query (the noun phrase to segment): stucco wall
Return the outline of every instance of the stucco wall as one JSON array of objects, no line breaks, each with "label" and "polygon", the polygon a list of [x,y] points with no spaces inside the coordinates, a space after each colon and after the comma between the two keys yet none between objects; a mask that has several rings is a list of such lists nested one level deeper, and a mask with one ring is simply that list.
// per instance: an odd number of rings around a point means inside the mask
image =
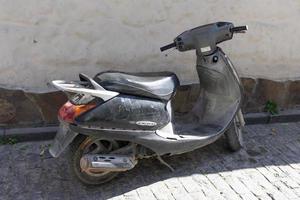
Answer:
[{"label": "stucco wall", "polygon": [[232,0],[209,0],[205,1],[195,0],[135,0],[90,0],[86,1],[78,0],[0,0],[0,84],[5,87],[12,88],[21,88],[36,92],[47,91],[52,89],[46,84],[53,79],[75,79],[80,71],[90,75],[108,69],[112,69],[128,71],[149,71],[170,70],[176,72],[183,84],[192,83],[197,81],[194,65],[195,61],[194,52],[180,53],[173,51],[169,52],[167,56],[159,51],[159,47],[168,43],[178,34],[187,29],[207,23],[218,21],[231,21],[238,25],[248,24],[250,29],[247,34],[237,36],[222,46],[235,64],[240,74],[245,77],[260,77],[275,80],[281,80],[300,79],[300,55],[299,51],[300,47],[300,1],[296,0],[254,0],[250,1]]}]

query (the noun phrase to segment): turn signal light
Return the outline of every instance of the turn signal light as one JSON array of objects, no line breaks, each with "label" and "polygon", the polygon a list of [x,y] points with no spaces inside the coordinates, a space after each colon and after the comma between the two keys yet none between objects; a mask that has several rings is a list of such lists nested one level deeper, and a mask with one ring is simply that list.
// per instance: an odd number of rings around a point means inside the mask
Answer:
[{"label": "turn signal light", "polygon": [[96,105],[96,104],[77,105],[72,104],[70,101],[68,101],[60,108],[59,113],[59,117],[64,121],[69,123],[73,123],[75,118],[80,115],[89,110],[97,106]]}]

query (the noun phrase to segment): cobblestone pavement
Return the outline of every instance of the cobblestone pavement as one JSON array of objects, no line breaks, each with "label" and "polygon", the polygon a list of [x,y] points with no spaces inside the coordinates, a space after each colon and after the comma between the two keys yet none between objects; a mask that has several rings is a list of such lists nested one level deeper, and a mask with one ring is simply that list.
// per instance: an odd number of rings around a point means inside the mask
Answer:
[{"label": "cobblestone pavement", "polygon": [[64,157],[56,159],[50,157],[47,153],[43,153],[50,141],[44,142],[18,143],[14,145],[0,145],[0,199],[81,199],[116,199],[175,200],[182,199],[186,200],[197,199],[300,199],[300,123],[288,123],[284,124],[254,125],[245,127],[244,138],[246,145],[245,149],[235,153],[225,150],[221,140],[204,148],[185,154],[166,158],[166,161],[176,169],[174,173],[154,159],[143,160],[132,170],[122,174],[112,181],[102,186],[92,187],[83,185],[70,175],[67,163]]}]

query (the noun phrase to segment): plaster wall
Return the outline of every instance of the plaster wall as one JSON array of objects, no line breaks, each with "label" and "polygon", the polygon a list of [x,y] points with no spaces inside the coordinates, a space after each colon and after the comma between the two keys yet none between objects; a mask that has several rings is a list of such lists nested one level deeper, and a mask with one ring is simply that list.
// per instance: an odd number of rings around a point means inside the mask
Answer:
[{"label": "plaster wall", "polygon": [[242,0],[200,0],[83,0],[0,0],[0,86],[12,89],[20,88],[32,92],[46,92],[54,89],[48,83],[54,79],[77,79],[77,73],[82,72],[91,75],[101,71],[110,69],[135,72],[140,71],[174,71],[179,77],[183,84],[196,83],[197,79],[195,68],[195,52],[180,53],[174,50],[167,54],[159,52],[159,47],[172,41],[174,37],[185,30],[204,24],[219,21],[231,21],[238,25],[249,24],[249,30],[247,34],[237,35],[231,40],[221,46],[235,64],[240,75],[244,77],[261,78],[283,81],[300,79],[300,51],[300,1],[294,0],[254,0],[250,1]]}]

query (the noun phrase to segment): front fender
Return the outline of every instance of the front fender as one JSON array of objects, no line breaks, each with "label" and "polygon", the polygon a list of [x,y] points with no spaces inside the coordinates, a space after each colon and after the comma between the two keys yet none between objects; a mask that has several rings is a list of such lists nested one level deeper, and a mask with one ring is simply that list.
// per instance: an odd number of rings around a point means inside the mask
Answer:
[{"label": "front fender", "polygon": [[61,121],[59,128],[52,144],[50,148],[49,149],[49,153],[54,157],[58,157],[66,148],[73,140],[73,139],[79,134],[75,132],[70,130],[69,128],[69,124],[66,123]]}]

